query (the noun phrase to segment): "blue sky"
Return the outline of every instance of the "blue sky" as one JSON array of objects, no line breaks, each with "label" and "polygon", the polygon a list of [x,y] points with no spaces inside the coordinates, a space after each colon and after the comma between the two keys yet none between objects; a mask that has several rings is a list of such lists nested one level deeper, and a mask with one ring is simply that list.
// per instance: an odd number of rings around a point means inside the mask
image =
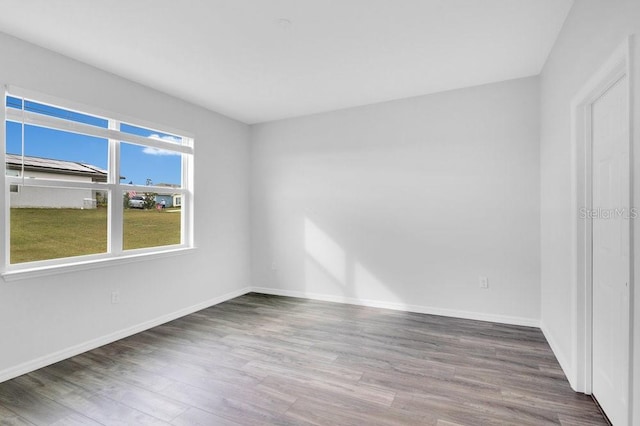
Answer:
[{"label": "blue sky", "polygon": [[[29,125],[25,125],[24,134],[24,155],[87,163],[106,169],[108,158],[108,140]],[[165,183],[179,184],[181,180],[181,157],[170,152],[123,142],[121,146],[121,166],[120,175],[127,178],[121,182],[143,185],[150,179],[154,184]],[[106,128],[108,120],[26,101],[25,109],[49,115]],[[6,152],[12,154],[22,154],[22,132],[20,123],[7,122],[6,131]],[[122,123],[120,131],[141,136],[171,139],[173,136],[147,129]],[[20,108],[21,100],[13,98],[7,98],[7,105]]]}]

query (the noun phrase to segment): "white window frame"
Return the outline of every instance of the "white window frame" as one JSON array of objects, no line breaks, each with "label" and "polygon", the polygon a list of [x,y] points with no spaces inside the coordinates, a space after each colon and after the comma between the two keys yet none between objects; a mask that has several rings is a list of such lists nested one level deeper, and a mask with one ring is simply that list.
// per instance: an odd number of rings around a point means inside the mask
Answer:
[{"label": "white window frame", "polygon": [[[194,248],[193,211],[194,137],[187,132],[180,130],[111,112],[13,86],[4,86],[3,106],[0,110],[0,146],[0,164],[6,164],[6,120],[42,126],[59,130],[108,139],[108,182],[61,181],[43,178],[25,180],[20,176],[9,176],[3,171],[0,178],[0,187],[4,196],[0,196],[0,209],[5,219],[0,221],[0,243],[5,247],[0,258],[0,274],[6,281],[98,267],[105,264],[124,263],[157,257],[186,253]],[[11,264],[10,259],[10,185],[75,189],[91,189],[109,193],[108,214],[108,245],[105,253]],[[121,142],[157,148],[182,153],[182,188],[172,188],[172,192],[182,194],[181,217],[181,244],[127,250],[123,250],[123,206],[121,201],[124,192],[166,192],[166,187],[124,184],[120,182],[120,146]],[[108,120],[108,129],[35,113],[24,110],[24,100],[22,110],[7,108],[5,104],[7,96],[30,100],[35,102],[101,118]],[[158,139],[153,139],[119,131],[121,123],[182,137],[182,143],[178,144]]]}]

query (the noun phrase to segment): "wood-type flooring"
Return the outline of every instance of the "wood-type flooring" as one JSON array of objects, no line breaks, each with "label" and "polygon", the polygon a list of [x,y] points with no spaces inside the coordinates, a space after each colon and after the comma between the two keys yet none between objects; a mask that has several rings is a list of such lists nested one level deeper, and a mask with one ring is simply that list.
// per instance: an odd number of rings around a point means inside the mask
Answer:
[{"label": "wood-type flooring", "polygon": [[540,329],[349,305],[251,293],[0,384],[0,425],[359,425],[434,425],[439,426],[474,425],[607,425],[590,397],[573,392]]}]

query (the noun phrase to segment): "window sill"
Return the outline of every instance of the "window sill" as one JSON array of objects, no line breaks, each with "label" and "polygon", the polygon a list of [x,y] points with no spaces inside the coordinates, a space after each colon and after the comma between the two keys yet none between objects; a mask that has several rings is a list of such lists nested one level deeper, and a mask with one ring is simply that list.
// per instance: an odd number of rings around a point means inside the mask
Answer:
[{"label": "window sill", "polygon": [[78,271],[88,270],[137,262],[176,256],[192,253],[196,249],[192,247],[181,247],[179,248],[153,252],[132,254],[115,257],[95,259],[56,265],[41,266],[16,270],[7,271],[1,274],[2,278],[7,282],[54,275]]}]

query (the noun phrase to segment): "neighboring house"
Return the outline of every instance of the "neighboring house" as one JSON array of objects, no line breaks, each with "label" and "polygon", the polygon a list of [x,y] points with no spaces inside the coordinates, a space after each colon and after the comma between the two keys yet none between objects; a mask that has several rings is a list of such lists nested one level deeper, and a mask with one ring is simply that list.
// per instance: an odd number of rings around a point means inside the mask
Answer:
[{"label": "neighboring house", "polygon": [[[166,192],[158,193],[155,198],[157,204],[161,204],[164,199],[165,207],[181,207],[181,194],[177,194],[171,191]],[[180,186],[174,184],[160,183],[155,186],[165,187],[168,189],[178,188]]]},{"label": "neighboring house", "polygon": [[[93,182],[107,182],[107,171],[93,165],[76,162],[10,154],[6,154],[6,174],[13,176],[22,176],[23,164],[24,164],[24,180],[41,178],[61,180],[67,180]],[[11,185],[10,191],[11,195],[11,207],[67,208],[96,208],[97,204],[95,191],[88,189],[62,189],[32,186]]]},{"label": "neighboring house", "polygon": [[164,202],[165,207],[173,207],[173,195],[171,194],[157,194],[155,198],[156,204],[162,204],[162,200]]}]

